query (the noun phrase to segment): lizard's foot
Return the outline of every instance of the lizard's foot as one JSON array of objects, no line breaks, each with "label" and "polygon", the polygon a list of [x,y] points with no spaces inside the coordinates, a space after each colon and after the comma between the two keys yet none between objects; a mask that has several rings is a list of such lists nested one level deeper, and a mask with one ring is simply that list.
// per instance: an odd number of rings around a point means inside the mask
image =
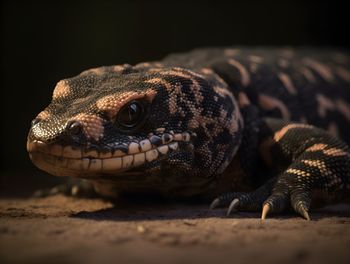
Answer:
[{"label": "lizard's foot", "polygon": [[259,211],[262,209],[264,202],[268,199],[272,189],[274,182],[275,184],[275,179],[272,179],[256,190],[251,192],[232,192],[226,193],[214,199],[210,206],[210,210],[219,207],[224,207],[228,206],[227,216],[229,216],[232,212],[240,210],[241,211]]},{"label": "lizard's foot", "polygon": [[[327,194],[347,192],[350,188],[350,150],[348,146],[338,139],[330,135],[325,131],[309,125],[301,124],[297,124],[281,125],[280,129],[270,139],[273,144],[263,154],[271,159],[271,164],[275,163],[286,164],[281,167],[279,175],[271,179],[265,184],[256,190],[250,193],[230,193],[222,195],[213,201],[211,208],[229,205],[228,215],[232,210],[251,210],[255,211],[262,210],[262,219],[266,218],[267,214],[272,213],[279,213],[291,206],[296,212],[308,220],[310,220],[308,212],[311,204],[312,192],[315,190],[324,190]],[[270,125],[273,127],[281,122],[270,120]]]},{"label": "lizard's foot", "polygon": [[33,193],[33,197],[40,198],[61,194],[66,196],[70,196],[84,198],[92,198],[96,196],[97,195],[92,184],[89,182],[81,180],[79,181],[72,181],[72,180],[65,183],[56,186],[51,188],[47,188],[38,190]]},{"label": "lizard's foot", "polygon": [[[300,167],[298,162],[293,165],[299,169],[290,168],[276,178],[271,179],[265,184],[260,187],[256,190],[248,193],[236,192],[225,193],[214,200],[210,206],[210,210],[214,208],[228,206],[227,216],[234,211],[262,211],[261,219],[265,219],[268,214],[282,212],[291,207],[297,213],[307,220],[310,220],[309,211],[312,198],[312,191],[316,188],[312,186],[317,179],[318,173],[324,168],[314,168]],[[335,166],[341,170],[344,168],[349,168],[350,160],[346,157],[337,157],[331,161]],[[324,179],[325,184],[331,185],[333,183]]]},{"label": "lizard's foot", "polygon": [[234,211],[262,211],[261,219],[265,219],[268,213],[279,213],[285,210],[289,206],[289,202],[296,212],[308,220],[310,220],[308,212],[311,200],[311,192],[304,184],[294,184],[284,179],[284,177],[280,177],[276,183],[276,179],[272,179],[256,190],[248,193],[240,192],[234,192],[226,193],[214,199],[210,206],[210,210],[219,207],[223,207],[228,206],[227,217]]},{"label": "lizard's foot", "polygon": [[277,213],[281,212],[287,208],[290,204],[295,211],[307,220],[311,220],[308,212],[310,207],[311,201],[311,187],[309,182],[305,181],[306,177],[302,178],[290,177],[291,175],[283,174],[278,180],[272,191],[272,194],[264,201],[262,209],[262,214],[261,218],[265,219],[268,213]]}]

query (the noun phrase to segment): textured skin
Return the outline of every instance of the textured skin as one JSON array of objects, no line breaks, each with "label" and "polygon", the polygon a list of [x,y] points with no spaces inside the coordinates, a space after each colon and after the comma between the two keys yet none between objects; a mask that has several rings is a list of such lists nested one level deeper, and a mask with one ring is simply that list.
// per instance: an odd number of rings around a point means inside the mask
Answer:
[{"label": "textured skin", "polygon": [[[122,192],[158,193],[169,196],[194,196],[217,197],[211,207],[231,205],[229,212],[234,209],[249,210],[263,210],[263,219],[268,212],[280,212],[290,205],[305,218],[315,191],[322,190],[327,194],[347,192],[350,187],[350,152],[345,142],[350,143],[350,58],[348,53],[333,50],[251,49],[203,49],[181,54],[172,55],[159,62],[142,63],[134,66],[124,65],[97,68],[86,71],[75,77],[60,81],[54,90],[51,104],[34,120],[28,138],[28,149],[33,162],[40,168],[54,175],[79,177],[91,180],[99,193],[108,196],[114,196]],[[130,107],[136,101],[143,110],[140,119],[133,128],[123,126],[120,121],[126,108],[128,121],[134,112]]]}]

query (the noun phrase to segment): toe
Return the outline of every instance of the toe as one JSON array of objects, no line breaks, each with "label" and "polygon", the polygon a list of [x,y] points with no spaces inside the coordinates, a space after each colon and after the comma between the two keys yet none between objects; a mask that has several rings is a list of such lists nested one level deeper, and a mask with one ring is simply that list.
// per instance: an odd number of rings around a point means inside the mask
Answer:
[{"label": "toe", "polygon": [[238,207],[240,203],[239,199],[235,198],[231,203],[229,207],[227,212],[227,216],[229,216],[230,215],[232,211],[237,211],[238,209]]},{"label": "toe", "polygon": [[267,215],[269,212],[271,208],[269,204],[268,203],[264,205],[262,211],[261,219],[264,220],[265,220]]},{"label": "toe", "polygon": [[212,203],[210,205],[209,210],[212,210],[220,206],[220,200],[221,199],[217,198],[215,199],[214,199]]},{"label": "toe", "polygon": [[232,200],[234,200],[234,199],[242,196],[243,194],[244,193],[236,192],[228,192],[230,193],[226,193],[214,199],[210,205],[209,210],[216,209],[214,208],[229,206]]},{"label": "toe", "polygon": [[286,209],[289,199],[288,195],[284,193],[273,193],[272,195],[267,198],[263,204],[262,217],[262,219],[265,219],[268,213],[277,213],[281,212]]},{"label": "toe", "polygon": [[310,217],[308,213],[310,207],[311,199],[311,192],[307,190],[297,190],[291,193],[291,204],[295,211],[298,213],[307,220],[310,220]]}]

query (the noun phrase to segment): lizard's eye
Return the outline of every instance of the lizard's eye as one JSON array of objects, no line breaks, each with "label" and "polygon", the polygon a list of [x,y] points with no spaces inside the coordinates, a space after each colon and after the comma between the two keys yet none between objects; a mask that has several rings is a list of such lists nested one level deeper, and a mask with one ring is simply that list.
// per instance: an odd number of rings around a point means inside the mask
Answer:
[{"label": "lizard's eye", "polygon": [[142,102],[136,101],[132,101],[127,104],[121,108],[117,115],[116,120],[117,124],[123,129],[130,129],[134,128],[138,125],[140,124],[143,119],[145,112],[145,108]]}]

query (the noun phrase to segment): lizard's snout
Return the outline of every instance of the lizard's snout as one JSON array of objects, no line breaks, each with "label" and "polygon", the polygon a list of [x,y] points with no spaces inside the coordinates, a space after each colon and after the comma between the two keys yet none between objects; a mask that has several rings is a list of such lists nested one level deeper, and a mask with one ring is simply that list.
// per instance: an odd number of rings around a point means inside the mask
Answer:
[{"label": "lizard's snout", "polygon": [[61,125],[56,125],[58,124],[53,125],[38,118],[35,118],[31,123],[31,127],[28,136],[28,140],[33,141],[40,141],[45,143],[50,144],[60,141],[66,141],[81,134],[83,129],[82,124],[78,121],[69,121],[65,124]]},{"label": "lizard's snout", "polygon": [[81,152],[79,148],[73,147],[75,144],[71,144],[79,140],[79,136],[82,132],[82,126],[80,122],[76,121],[70,121],[65,124],[61,126],[56,126],[52,125],[44,120],[39,120],[41,119],[37,118],[32,121],[30,130],[28,135],[27,142],[27,150],[30,154],[31,160],[36,155],[53,155],[58,157],[67,156],[71,158],[81,158]]}]

